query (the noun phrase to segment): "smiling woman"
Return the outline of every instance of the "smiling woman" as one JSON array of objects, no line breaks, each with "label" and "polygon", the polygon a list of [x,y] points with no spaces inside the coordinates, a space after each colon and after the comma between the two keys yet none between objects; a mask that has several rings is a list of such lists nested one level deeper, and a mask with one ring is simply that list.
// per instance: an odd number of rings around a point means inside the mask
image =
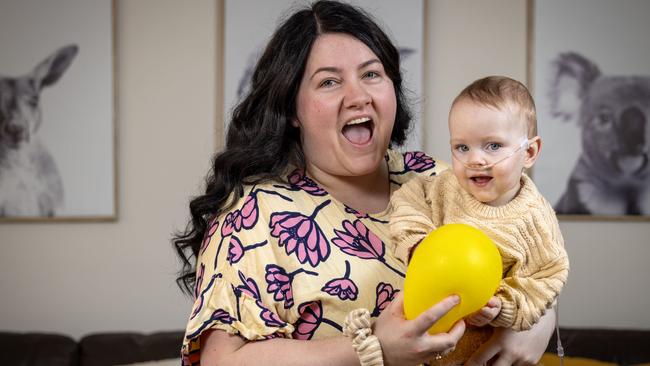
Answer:
[{"label": "smiling woman", "polygon": [[[459,322],[447,333],[431,335],[426,331],[459,301],[456,296],[447,297],[414,320],[404,320],[400,290],[406,268],[395,256],[389,239],[388,224],[392,211],[388,204],[392,192],[416,176],[433,176],[445,167],[421,152],[401,154],[388,146],[403,144],[412,117],[404,99],[398,51],[387,36],[365,12],[339,1],[317,1],[311,7],[296,11],[276,30],[253,72],[251,88],[233,112],[225,149],[216,155],[205,193],[190,203],[192,219],[186,231],[177,235],[174,244],[185,265],[178,282],[195,297],[182,349],[185,364],[232,365],[254,363],[269,365],[359,365],[416,365],[450,351],[464,332],[464,323]],[[518,343],[542,353],[551,332],[544,326],[533,339],[513,337]],[[506,348],[508,334],[497,337],[489,352]],[[485,350],[476,357],[490,358]]]},{"label": "smiling woman", "polygon": [[[343,197],[339,197],[343,202],[364,212],[380,212],[387,206],[389,188],[386,165],[381,164],[390,140],[395,120],[396,108],[395,88],[383,65],[366,45],[352,36],[345,34],[334,33],[321,35],[314,43],[297,96],[297,115],[292,124],[300,130],[301,144],[305,159],[307,173],[329,192],[350,192]],[[375,192],[387,199],[375,201],[354,199],[363,197],[363,192],[351,192],[355,186],[348,181],[364,175],[370,182],[385,182],[376,185]]]}]

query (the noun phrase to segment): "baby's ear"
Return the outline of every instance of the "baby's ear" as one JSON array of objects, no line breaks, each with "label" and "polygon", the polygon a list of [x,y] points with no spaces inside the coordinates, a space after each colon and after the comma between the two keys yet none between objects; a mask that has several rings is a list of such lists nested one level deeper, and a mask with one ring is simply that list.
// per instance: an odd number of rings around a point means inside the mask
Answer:
[{"label": "baby's ear", "polygon": [[542,145],[541,139],[538,135],[529,140],[528,147],[525,152],[526,152],[526,156],[524,162],[524,166],[527,170],[532,167],[537,159],[541,150],[541,143]]}]

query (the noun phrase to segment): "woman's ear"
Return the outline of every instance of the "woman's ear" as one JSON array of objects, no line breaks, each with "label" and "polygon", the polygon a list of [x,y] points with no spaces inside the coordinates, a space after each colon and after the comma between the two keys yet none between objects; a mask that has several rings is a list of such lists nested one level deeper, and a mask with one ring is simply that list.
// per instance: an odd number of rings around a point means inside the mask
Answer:
[{"label": "woman's ear", "polygon": [[528,147],[525,152],[526,152],[526,156],[524,162],[524,166],[527,170],[532,167],[537,159],[541,150],[541,146],[542,144],[540,136],[536,136],[531,138],[529,142]]},{"label": "woman's ear", "polygon": [[300,126],[299,120],[296,118],[292,118],[291,121],[291,125],[296,128],[299,128]]}]

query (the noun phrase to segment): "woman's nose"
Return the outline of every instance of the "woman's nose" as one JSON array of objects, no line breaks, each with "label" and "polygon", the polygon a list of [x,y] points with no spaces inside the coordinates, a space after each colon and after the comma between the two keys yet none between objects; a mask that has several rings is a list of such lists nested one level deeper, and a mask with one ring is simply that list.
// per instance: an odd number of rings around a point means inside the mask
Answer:
[{"label": "woman's nose", "polygon": [[344,102],[346,107],[353,108],[361,108],[370,103],[372,99],[370,95],[367,91],[364,86],[361,82],[355,81],[357,82],[349,82],[346,86],[346,90]]}]

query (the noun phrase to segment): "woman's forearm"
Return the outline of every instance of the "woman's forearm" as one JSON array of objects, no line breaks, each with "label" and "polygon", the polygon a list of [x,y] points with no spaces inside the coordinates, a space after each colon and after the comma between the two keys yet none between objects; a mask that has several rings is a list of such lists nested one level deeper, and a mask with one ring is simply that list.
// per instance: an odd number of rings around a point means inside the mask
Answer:
[{"label": "woman's forearm", "polygon": [[267,365],[300,366],[304,365],[325,366],[339,365],[344,366],[360,366],[359,359],[352,347],[351,340],[343,336],[329,339],[305,341],[279,338],[253,342],[247,342],[235,335],[230,335],[223,331],[216,330],[202,336],[201,359],[201,364],[206,366],[237,365]]}]

